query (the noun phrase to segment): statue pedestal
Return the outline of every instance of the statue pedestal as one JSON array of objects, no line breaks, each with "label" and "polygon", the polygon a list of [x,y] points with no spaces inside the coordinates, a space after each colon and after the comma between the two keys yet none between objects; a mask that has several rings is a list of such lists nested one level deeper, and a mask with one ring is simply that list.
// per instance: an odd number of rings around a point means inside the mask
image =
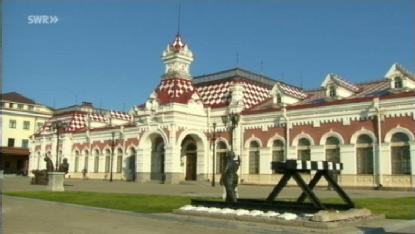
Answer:
[{"label": "statue pedestal", "polygon": [[59,192],[63,192],[64,190],[64,179],[65,173],[63,172],[48,172],[48,184],[47,189],[48,191]]}]

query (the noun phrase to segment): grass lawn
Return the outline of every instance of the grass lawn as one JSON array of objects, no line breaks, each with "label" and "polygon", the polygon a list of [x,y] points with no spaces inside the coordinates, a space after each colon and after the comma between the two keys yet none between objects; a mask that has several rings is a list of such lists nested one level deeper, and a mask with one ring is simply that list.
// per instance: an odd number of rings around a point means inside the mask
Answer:
[{"label": "grass lawn", "polygon": [[84,192],[10,192],[8,193],[3,193],[6,195],[31,198],[52,201],[76,204],[97,207],[115,209],[146,213],[155,213],[170,212],[174,209],[190,203],[191,198],[187,197],[171,196],[147,195],[119,194]]},{"label": "grass lawn", "polygon": [[[173,196],[147,195],[127,194],[96,193],[90,192],[10,192],[4,194],[6,195],[23,197],[77,204],[98,207],[131,211],[146,213],[151,213],[170,212],[174,209],[190,203],[191,197]],[[385,214],[386,218],[395,219],[415,219],[415,197],[407,197],[403,198],[386,199],[378,198],[353,199],[358,208],[367,208],[376,214]],[[341,199],[321,199],[326,203],[336,203],[341,202]]]}]

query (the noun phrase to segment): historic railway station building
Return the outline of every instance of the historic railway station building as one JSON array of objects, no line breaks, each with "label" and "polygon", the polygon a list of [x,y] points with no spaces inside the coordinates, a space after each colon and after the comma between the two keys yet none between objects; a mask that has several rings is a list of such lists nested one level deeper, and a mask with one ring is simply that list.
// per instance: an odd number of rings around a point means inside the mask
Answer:
[{"label": "historic railway station building", "polygon": [[[240,178],[242,183],[263,184],[275,184],[280,176],[271,170],[270,163],[277,160],[294,159],[341,161],[345,168],[338,177],[339,184],[346,186],[374,187],[378,186],[415,188],[415,76],[397,64],[393,64],[382,79],[354,85],[336,74],[328,74],[322,81],[321,87],[314,90],[304,90],[298,87],[238,68],[192,78],[189,70],[194,56],[186,43],[178,35],[162,54],[165,70],[157,87],[143,104],[135,106],[127,113],[99,109],[88,103],[56,110],[54,115],[32,138],[30,161],[30,169],[41,169],[45,167],[43,156],[48,155],[55,162],[57,153],[61,159],[66,158],[70,164],[69,176],[73,178],[108,179],[112,173],[113,178],[141,182],[179,183],[183,181],[210,181],[214,170],[218,178],[222,168],[222,158],[232,142],[236,153],[241,156]],[[231,113],[240,115],[240,119],[231,139],[223,119]],[[60,142],[57,149],[57,130],[52,127],[57,120],[66,125],[59,134]],[[215,162],[213,166],[213,146],[215,146]]]}]

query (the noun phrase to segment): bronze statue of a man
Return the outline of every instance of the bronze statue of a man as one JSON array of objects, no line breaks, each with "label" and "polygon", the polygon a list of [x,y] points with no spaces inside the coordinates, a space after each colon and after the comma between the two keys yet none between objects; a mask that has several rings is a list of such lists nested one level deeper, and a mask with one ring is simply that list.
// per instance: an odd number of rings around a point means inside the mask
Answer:
[{"label": "bronze statue of a man", "polygon": [[45,155],[44,160],[46,163],[46,171],[48,172],[50,172],[54,171],[53,164],[52,160],[47,156],[46,157]]},{"label": "bronze statue of a man", "polygon": [[232,151],[228,151],[226,155],[225,165],[223,173],[220,181],[222,185],[224,185],[226,193],[226,196],[225,201],[228,202],[237,202],[237,198],[235,189],[236,189],[238,182],[238,178],[237,171],[239,167],[240,163],[240,159],[239,155],[236,159],[235,153]]}]

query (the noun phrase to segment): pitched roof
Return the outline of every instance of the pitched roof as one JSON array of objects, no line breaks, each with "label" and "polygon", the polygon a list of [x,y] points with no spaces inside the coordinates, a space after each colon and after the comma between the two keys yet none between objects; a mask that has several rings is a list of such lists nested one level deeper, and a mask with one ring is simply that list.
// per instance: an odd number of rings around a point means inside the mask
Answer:
[{"label": "pitched roof", "polygon": [[20,103],[31,104],[36,104],[36,102],[35,101],[20,94],[16,92],[10,92],[6,93],[2,93],[1,95],[1,99],[4,100]]}]

